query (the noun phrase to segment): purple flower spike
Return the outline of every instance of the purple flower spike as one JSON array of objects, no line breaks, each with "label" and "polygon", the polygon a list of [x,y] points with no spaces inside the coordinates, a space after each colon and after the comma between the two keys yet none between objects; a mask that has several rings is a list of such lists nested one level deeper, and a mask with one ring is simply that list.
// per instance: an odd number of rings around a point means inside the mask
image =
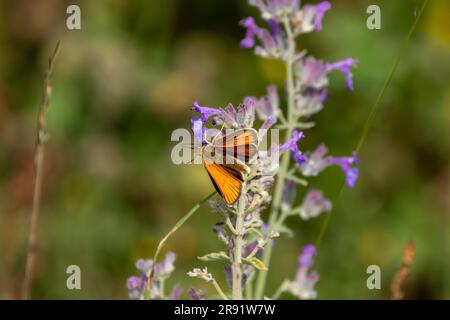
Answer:
[{"label": "purple flower spike", "polygon": [[351,58],[348,58],[341,61],[335,62],[337,63],[327,64],[327,71],[337,70],[341,71],[344,75],[346,79],[346,82],[348,89],[353,90],[353,78],[352,74],[350,70],[351,67],[356,65],[357,61]]},{"label": "purple flower spike", "polygon": [[327,212],[331,210],[332,206],[330,201],[324,198],[322,192],[314,189],[310,189],[306,195],[301,206],[300,216],[306,220],[315,217],[319,216],[323,212]]},{"label": "purple flower spike", "polygon": [[299,149],[297,144],[300,139],[304,138],[304,136],[303,132],[300,132],[296,130],[294,130],[292,134],[292,137],[286,142],[280,146],[280,154],[288,150],[290,150],[293,158],[296,162],[299,165],[303,163],[306,159]]},{"label": "purple flower spike", "polygon": [[220,109],[213,108],[209,107],[200,106],[198,103],[198,101],[194,101],[194,103],[192,109],[200,113],[201,114],[201,118],[203,122],[207,122],[209,118],[209,117],[217,115],[221,113]]}]

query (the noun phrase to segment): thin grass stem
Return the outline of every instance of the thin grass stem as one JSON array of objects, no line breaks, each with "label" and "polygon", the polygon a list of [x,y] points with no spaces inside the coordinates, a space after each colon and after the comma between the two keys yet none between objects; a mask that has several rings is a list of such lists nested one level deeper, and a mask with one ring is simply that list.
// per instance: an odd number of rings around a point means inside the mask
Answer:
[{"label": "thin grass stem", "polygon": [[25,272],[22,287],[21,298],[25,300],[30,299],[32,283],[34,274],[37,246],[37,237],[42,189],[44,160],[46,136],[46,115],[50,107],[50,101],[52,88],[50,80],[54,66],[54,63],[60,50],[60,42],[59,40],[49,60],[43,83],[43,91],[38,113],[34,160],[34,184],[33,197],[30,226],[28,238],[28,246],[26,260]]}]

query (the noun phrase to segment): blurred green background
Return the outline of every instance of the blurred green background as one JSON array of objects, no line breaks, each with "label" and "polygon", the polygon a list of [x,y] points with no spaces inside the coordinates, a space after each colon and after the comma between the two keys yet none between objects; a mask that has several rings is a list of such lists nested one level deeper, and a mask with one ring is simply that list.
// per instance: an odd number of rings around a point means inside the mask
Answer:
[{"label": "blurred green background", "polygon": [[[42,208],[39,226],[39,253],[32,297],[43,299],[127,299],[126,278],[135,273],[134,260],[152,255],[159,240],[171,226],[199,200],[211,192],[213,188],[202,166],[172,165],[170,134],[175,128],[189,128],[190,106],[195,98],[205,105],[223,106],[230,102],[237,104],[247,95],[263,95],[268,82],[283,86],[284,69],[280,62],[260,59],[238,45],[245,31],[237,24],[246,15],[260,15],[243,0],[218,0],[118,1],[2,0],[0,4],[0,299],[17,298],[22,281],[33,186],[33,152],[37,111],[45,63],[58,39],[63,43],[54,74],[52,106],[48,116],[49,141],[47,145]],[[320,299],[383,299],[389,297],[389,285],[401,261],[403,247],[411,239],[417,243],[416,257],[406,288],[406,298],[450,299],[450,161],[450,1],[431,0],[388,91],[361,153],[360,178],[355,189],[344,189],[319,252],[316,267],[321,277],[317,287]],[[318,124],[302,142],[303,150],[312,149],[323,140],[334,155],[348,155],[359,138],[364,122],[413,19],[419,0],[332,1],[333,9],[325,15],[323,32],[302,36],[298,46],[329,62],[352,56],[360,61],[354,72],[355,92],[347,91],[341,74],[331,74],[330,95],[323,112],[313,118]],[[187,277],[185,273],[194,267],[206,265],[195,257],[222,248],[211,229],[218,217],[205,205],[170,241],[167,248],[177,253],[177,269],[167,286],[180,282],[186,290],[191,286],[213,292],[207,284]],[[284,238],[276,243],[267,294],[271,295],[285,276],[294,277],[297,258],[303,245],[316,239],[323,217],[307,222],[292,218],[288,223],[297,232],[294,238]],[[311,185],[322,189],[331,198],[339,186],[341,172],[334,167],[311,181]],[[65,28],[66,8],[70,3],[81,6],[82,29],[70,31]],[[82,291],[66,289],[66,267],[72,264],[80,265],[82,274]],[[371,3],[381,6],[382,30],[366,29],[366,9]],[[382,290],[368,290],[366,268],[372,264],[380,265],[382,272]],[[223,264],[209,262],[208,266],[224,287]],[[299,202],[305,190],[299,190]]]}]

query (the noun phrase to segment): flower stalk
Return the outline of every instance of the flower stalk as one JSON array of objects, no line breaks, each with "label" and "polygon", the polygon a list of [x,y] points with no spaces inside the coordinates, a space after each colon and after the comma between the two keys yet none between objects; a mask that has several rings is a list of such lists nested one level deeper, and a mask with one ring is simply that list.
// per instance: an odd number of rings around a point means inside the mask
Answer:
[{"label": "flower stalk", "polygon": [[244,231],[243,225],[245,213],[245,194],[241,194],[237,208],[236,221],[234,240],[235,245],[234,248],[234,253],[232,269],[232,296],[234,300],[242,300],[242,248],[244,244]]},{"label": "flower stalk", "polygon": [[[285,64],[286,68],[287,84],[287,93],[288,97],[287,106],[287,119],[285,140],[289,140],[296,124],[293,118],[293,111],[295,100],[294,72],[295,52],[296,45],[288,17],[283,18],[283,25],[287,35],[288,47],[286,60]],[[269,216],[269,229],[272,230],[278,225],[277,221],[279,209],[280,210],[282,194],[291,159],[290,154],[287,152],[282,155],[281,162],[275,186],[272,205]],[[255,293],[254,299],[263,299],[268,271],[260,271],[257,277]],[[269,242],[267,245],[262,257],[262,261],[268,268],[269,266],[273,247],[273,243]]]}]

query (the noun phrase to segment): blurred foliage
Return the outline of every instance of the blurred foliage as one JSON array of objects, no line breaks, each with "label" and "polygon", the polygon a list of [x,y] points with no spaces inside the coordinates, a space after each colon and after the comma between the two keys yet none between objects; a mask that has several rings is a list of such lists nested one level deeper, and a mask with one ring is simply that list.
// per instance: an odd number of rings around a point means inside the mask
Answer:
[{"label": "blurred foliage", "polygon": [[[135,272],[134,260],[153,255],[158,241],[177,219],[213,189],[202,166],[174,166],[170,159],[172,129],[189,126],[190,106],[195,98],[205,105],[224,106],[227,102],[239,103],[245,95],[262,95],[268,82],[283,86],[284,70],[280,63],[261,59],[237,45],[244,32],[238,23],[242,17],[258,13],[241,0],[96,1],[18,0],[0,2],[0,299],[16,298],[22,280],[33,183],[33,150],[35,123],[41,83],[47,57],[59,38],[62,42],[62,50],[56,65],[52,106],[48,116],[50,139],[47,147],[42,212],[39,228],[40,247],[33,297],[42,299],[61,298],[127,298],[126,278]],[[389,297],[389,284],[401,261],[402,249],[411,238],[416,242],[417,250],[406,292],[406,298],[450,298],[450,244],[450,188],[449,184],[450,166],[450,2],[442,0],[430,2],[390,87],[361,153],[361,175],[355,189],[345,190],[338,203],[318,255],[317,268],[321,276],[318,286],[319,299],[356,298],[377,299]],[[318,57],[331,62],[349,56],[360,60],[354,73],[355,92],[347,92],[341,75],[333,75],[329,99],[323,112],[314,118],[318,124],[302,143],[305,151],[324,141],[335,155],[349,154],[356,143],[369,111],[414,17],[417,0],[390,1],[386,0],[333,1],[333,9],[325,16],[323,32],[304,36],[298,45]],[[186,293],[189,286],[206,287],[204,283],[186,276],[187,270],[205,264],[195,258],[221,246],[211,229],[218,218],[205,205],[169,242],[168,249],[177,252],[177,272],[168,285],[182,283]],[[296,232],[295,238],[277,241],[268,285],[269,295],[287,275],[293,275],[301,246],[316,239],[323,217],[308,222],[292,219],[288,222]],[[339,169],[330,169],[310,184],[323,189],[329,198],[336,192],[341,174]],[[65,29],[66,7],[74,2],[81,6],[82,30]],[[382,290],[369,291],[366,287],[366,269],[371,263],[382,267]],[[377,3],[382,9],[382,29],[373,31],[366,29],[366,7]],[[66,266],[78,264],[82,271],[82,290],[66,290]],[[223,284],[223,266],[218,263],[207,265]]]}]

